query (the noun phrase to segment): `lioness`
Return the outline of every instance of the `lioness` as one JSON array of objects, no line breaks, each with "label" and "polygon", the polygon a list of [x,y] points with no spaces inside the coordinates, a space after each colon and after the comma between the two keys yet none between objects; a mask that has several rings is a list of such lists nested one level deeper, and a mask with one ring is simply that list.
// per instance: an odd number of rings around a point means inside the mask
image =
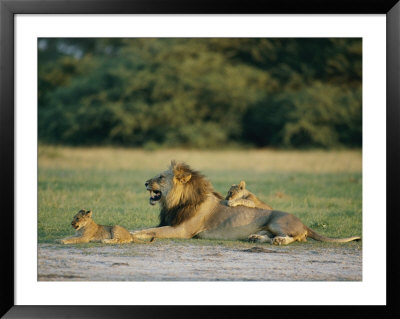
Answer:
[{"label": "lioness", "polygon": [[225,199],[227,201],[227,205],[233,207],[241,205],[241,206],[245,206],[253,208],[256,207],[264,209],[272,210],[272,207],[260,200],[252,193],[246,189],[246,185],[245,181],[240,181],[239,185],[233,184],[232,185],[229,190]]},{"label": "lioness", "polygon": [[216,239],[244,239],[256,237],[258,241],[267,241],[276,245],[287,244],[297,241],[305,241],[307,236],[320,241],[337,242],[346,242],[360,239],[360,237],[338,238],[328,238],[318,234],[306,226],[295,216],[286,212],[241,206],[231,207],[222,204],[223,197],[214,190],[210,182],[200,173],[192,169],[186,164],[173,161],[167,170],[145,182],[145,187],[150,193],[150,205],[160,204],[160,224],[156,227],[132,232],[133,237],[139,239],[160,238],[190,238],[194,237]]},{"label": "lioness", "polygon": [[99,225],[93,221],[92,216],[92,211],[82,209],[75,215],[71,223],[72,227],[77,230],[77,234],[74,236],[62,239],[63,240],[58,241],[63,244],[74,244],[78,243],[99,242],[110,244],[117,244],[128,243],[136,241],[128,230],[123,227],[117,225],[115,226],[109,226]]}]

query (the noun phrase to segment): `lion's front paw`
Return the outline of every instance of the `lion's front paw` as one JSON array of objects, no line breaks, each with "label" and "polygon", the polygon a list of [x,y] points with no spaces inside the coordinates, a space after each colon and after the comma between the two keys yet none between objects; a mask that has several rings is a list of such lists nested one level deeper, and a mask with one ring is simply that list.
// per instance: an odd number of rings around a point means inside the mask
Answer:
[{"label": "lion's front paw", "polygon": [[253,234],[248,237],[248,241],[256,243],[259,243],[270,242],[270,238],[267,236],[257,234]]},{"label": "lion's front paw", "polygon": [[231,200],[230,199],[227,203],[228,206],[233,207],[237,206],[237,203],[235,201]]}]

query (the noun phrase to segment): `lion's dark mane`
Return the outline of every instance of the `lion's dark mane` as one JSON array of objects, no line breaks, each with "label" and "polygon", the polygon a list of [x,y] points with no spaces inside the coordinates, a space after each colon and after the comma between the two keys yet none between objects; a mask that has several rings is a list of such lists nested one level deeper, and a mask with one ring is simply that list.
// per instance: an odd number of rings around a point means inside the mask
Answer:
[{"label": "lion's dark mane", "polygon": [[200,173],[191,169],[187,164],[181,163],[177,169],[181,173],[191,174],[190,180],[184,184],[184,191],[180,198],[178,205],[172,207],[168,207],[167,203],[162,203],[159,217],[160,221],[159,226],[175,226],[193,217],[196,213],[199,205],[203,203],[207,198],[211,194],[222,200],[223,196],[214,190],[211,183]]}]

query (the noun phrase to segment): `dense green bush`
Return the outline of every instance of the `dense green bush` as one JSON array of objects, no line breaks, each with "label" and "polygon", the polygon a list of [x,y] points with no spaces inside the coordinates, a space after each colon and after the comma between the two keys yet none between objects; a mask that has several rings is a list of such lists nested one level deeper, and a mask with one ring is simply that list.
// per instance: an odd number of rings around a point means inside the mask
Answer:
[{"label": "dense green bush", "polygon": [[112,144],[149,147],[168,146],[206,148],[246,144],[257,146],[292,147],[361,147],[361,39],[39,39],[39,139],[44,142],[78,145]]}]

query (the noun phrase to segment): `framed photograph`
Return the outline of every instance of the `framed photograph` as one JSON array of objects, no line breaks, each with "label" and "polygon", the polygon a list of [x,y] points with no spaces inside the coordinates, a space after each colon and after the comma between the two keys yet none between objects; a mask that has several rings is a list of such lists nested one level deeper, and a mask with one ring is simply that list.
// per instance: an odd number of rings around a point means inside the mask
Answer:
[{"label": "framed photograph", "polygon": [[[374,311],[390,314],[399,311],[394,301],[395,237],[394,180],[398,178],[399,92],[400,4],[395,1],[353,1],[343,4],[287,1],[264,4],[247,3],[227,5],[173,1],[1,1],[1,63],[0,106],[1,170],[4,235],[1,315],[6,318],[31,317],[145,317],[222,315],[227,312],[247,314],[260,306],[270,313],[307,314],[310,306],[327,306],[339,315],[371,311],[369,306],[375,305]],[[311,311],[326,311],[326,307],[316,307]],[[211,215],[205,207],[213,207]]]}]

